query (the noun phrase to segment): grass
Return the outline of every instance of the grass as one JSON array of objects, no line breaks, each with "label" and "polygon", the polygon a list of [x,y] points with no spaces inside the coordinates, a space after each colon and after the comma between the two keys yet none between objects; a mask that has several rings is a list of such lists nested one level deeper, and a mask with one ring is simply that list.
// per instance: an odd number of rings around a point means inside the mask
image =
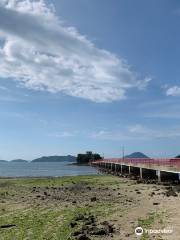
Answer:
[{"label": "grass", "polygon": [[95,185],[98,186],[107,186],[116,186],[121,184],[123,183],[116,178],[116,177],[109,175],[100,175],[96,176],[81,176],[71,177],[51,178],[26,178],[12,179],[6,180],[4,183],[4,180],[0,179],[0,188],[3,184],[6,187],[14,186],[27,187],[39,186],[40,187],[47,186],[52,187],[61,186],[67,186],[73,183],[72,182],[72,181],[76,183],[85,182],[89,184]]},{"label": "grass", "polygon": [[[147,230],[151,228],[158,219],[160,223],[164,223],[163,222],[161,214],[154,212],[156,213],[152,213],[145,219],[138,219],[138,223],[140,227],[141,226],[143,229],[147,229]],[[144,230],[143,236],[142,234],[141,240],[148,240],[150,239],[148,233],[147,234]]]},{"label": "grass", "polygon": [[[134,187],[132,183],[126,179],[122,179],[111,175],[100,175],[96,176],[82,176],[72,177],[50,178],[30,178],[8,179],[0,179],[0,240],[74,240],[71,233],[81,227],[81,222],[77,224],[74,229],[70,229],[70,222],[74,219],[77,214],[85,214],[94,215],[97,223],[104,221],[112,222],[121,230],[124,223],[123,219],[131,210],[131,206],[136,206],[137,202],[134,201],[129,204],[128,200],[137,196],[134,191]],[[163,223],[159,214],[154,213],[143,219],[139,219],[137,223],[144,228],[151,228],[155,222]],[[10,228],[1,228],[2,225],[6,225],[9,224],[14,224],[17,226]],[[145,240],[149,239],[149,236],[145,233],[140,240]],[[96,196],[98,200],[92,202],[90,198]],[[134,231],[134,226],[131,226],[131,229],[126,229],[126,231]],[[91,240],[95,240],[100,239],[94,236],[91,236]],[[115,240],[119,240],[118,232],[117,232]],[[46,198],[44,193],[51,194]],[[87,190],[87,186],[91,188],[91,190]],[[129,197],[129,189],[131,189],[131,193]],[[71,190],[74,186],[76,190]],[[73,204],[73,200],[77,201]],[[139,215],[137,214],[136,221]],[[57,196],[60,198],[53,198]],[[138,184],[135,188],[138,188]]]},{"label": "grass", "polygon": [[95,215],[99,218],[105,219],[116,211],[121,211],[111,202],[96,202],[89,206],[75,206],[70,204],[66,206],[66,204],[58,201],[44,203],[40,201],[38,205],[37,202],[32,196],[32,191],[33,187],[45,188],[46,187],[52,188],[61,186],[66,187],[83,182],[95,187],[100,187],[107,186],[110,188],[114,188],[123,184],[112,176],[79,176],[77,177],[47,178],[32,179],[28,178],[16,179],[10,179],[6,180],[0,179],[0,225],[15,224],[17,227],[8,228],[4,229],[0,228],[0,239],[3,240],[55,240],[69,240],[73,239],[71,236],[71,231],[69,224],[73,219],[77,213],[90,213]]},{"label": "grass", "polygon": [[[64,209],[60,210],[51,208],[51,209],[42,208],[42,209],[35,208],[31,209],[27,209],[22,211],[18,211],[11,214],[5,215],[0,217],[0,225],[7,224],[15,224],[19,227],[10,229],[1,229],[0,232],[1,239],[5,239],[9,240],[16,239],[39,239],[37,240],[46,239],[53,239],[68,240],[67,236],[71,236],[71,232],[69,224],[74,218],[78,213],[83,213],[81,214],[89,213],[93,214],[99,217],[106,217],[113,212],[111,212],[111,206],[106,204],[97,204],[95,209],[90,207],[82,208],[77,207]],[[68,238],[71,239],[71,237]]]}]

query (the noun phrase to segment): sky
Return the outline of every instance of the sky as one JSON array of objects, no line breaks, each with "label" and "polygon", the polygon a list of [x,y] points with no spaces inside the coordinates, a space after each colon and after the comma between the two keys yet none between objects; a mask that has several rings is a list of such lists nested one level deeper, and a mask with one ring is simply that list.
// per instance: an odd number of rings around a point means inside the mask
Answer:
[{"label": "sky", "polygon": [[135,0],[75,0],[0,0],[0,159],[9,159],[23,158],[28,160],[45,155],[64,155],[71,154],[75,155],[81,152],[90,151],[98,152],[106,157],[121,157],[123,145],[127,154],[136,151],[140,151],[151,157],[172,157],[180,154],[180,44],[180,2],[175,0]]}]

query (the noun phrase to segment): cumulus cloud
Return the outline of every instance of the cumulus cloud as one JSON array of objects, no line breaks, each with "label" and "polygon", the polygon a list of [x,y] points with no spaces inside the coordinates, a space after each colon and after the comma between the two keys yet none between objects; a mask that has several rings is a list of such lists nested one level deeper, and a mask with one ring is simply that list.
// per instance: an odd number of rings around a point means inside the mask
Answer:
[{"label": "cumulus cloud", "polygon": [[166,91],[166,95],[168,96],[172,96],[179,97],[180,95],[180,86],[175,86],[168,88]]},{"label": "cumulus cloud", "polygon": [[0,47],[0,77],[13,79],[27,88],[38,90],[45,90],[51,92],[60,92],[68,95],[87,99],[98,102],[109,102],[125,98],[126,91],[130,88],[136,88],[140,89],[145,88],[151,78],[147,77],[143,79],[136,73],[132,71],[130,67],[125,61],[108,51],[97,47],[86,37],[82,35],[73,27],[66,26],[63,22],[59,20],[55,13],[53,6],[46,4],[44,0],[1,0],[0,5],[0,38],[1,42]]}]

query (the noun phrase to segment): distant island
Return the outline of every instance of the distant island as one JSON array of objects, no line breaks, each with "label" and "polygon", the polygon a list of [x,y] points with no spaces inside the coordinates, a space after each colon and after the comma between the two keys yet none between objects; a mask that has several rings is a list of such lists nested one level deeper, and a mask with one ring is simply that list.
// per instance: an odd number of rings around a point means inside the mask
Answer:
[{"label": "distant island", "polygon": [[0,163],[7,163],[9,161],[5,160],[0,160]]},{"label": "distant island", "polygon": [[22,159],[16,159],[8,161],[6,160],[0,160],[0,163],[32,163],[41,162],[39,163],[48,162],[62,162],[73,163],[71,162],[75,163],[77,159],[76,157],[71,155],[66,155],[68,156],[45,156],[38,158],[34,159],[31,161],[26,160]]},{"label": "distant island", "polygon": [[35,162],[74,162],[76,161],[76,157],[71,155],[66,155],[68,156],[45,156],[35,159],[31,161],[32,163]]},{"label": "distant island", "polygon": [[28,163],[28,161],[23,159],[14,159],[16,160],[11,160],[11,162],[18,163]]},{"label": "distant island", "polygon": [[143,153],[139,152],[135,152],[129,155],[126,155],[125,158],[150,158]]},{"label": "distant island", "polygon": [[[0,163],[36,163],[55,162],[66,162],[70,164],[81,165],[87,165],[92,161],[94,161],[102,159],[101,155],[97,153],[94,153],[90,151],[85,152],[87,153],[79,153],[76,158],[76,156],[70,155],[60,156],[56,155],[52,156],[44,156],[31,160],[33,161],[29,161],[22,159],[15,159],[10,161],[4,160],[0,160]],[[125,158],[145,158],[149,159],[149,157],[143,153],[141,152],[135,152],[125,156]],[[179,155],[174,158],[180,158],[180,155]]]},{"label": "distant island", "polygon": [[[0,163],[32,163],[57,162],[65,162],[71,165],[71,164],[76,165],[87,165],[92,161],[94,161],[102,159],[101,155],[97,153],[94,153],[90,151],[85,152],[87,153],[79,153],[76,158],[76,156],[69,155],[61,156],[56,155],[52,156],[43,156],[32,160],[16,159],[10,161],[4,160],[0,160]],[[126,158],[138,158],[149,159],[150,157],[141,152],[134,152],[132,153],[123,157]],[[180,155],[178,155],[173,158],[175,158],[180,159]]]}]

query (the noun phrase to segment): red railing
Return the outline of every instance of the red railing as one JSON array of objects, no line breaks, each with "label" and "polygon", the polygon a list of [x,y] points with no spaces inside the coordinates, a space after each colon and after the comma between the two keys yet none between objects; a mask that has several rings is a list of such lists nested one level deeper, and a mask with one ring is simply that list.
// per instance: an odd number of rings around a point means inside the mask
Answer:
[{"label": "red railing", "polygon": [[140,164],[147,165],[155,165],[164,166],[162,165],[171,166],[176,166],[180,167],[180,159],[176,158],[110,158],[106,159],[103,159],[93,162],[94,163],[106,162],[107,163],[123,163],[136,165]]}]

